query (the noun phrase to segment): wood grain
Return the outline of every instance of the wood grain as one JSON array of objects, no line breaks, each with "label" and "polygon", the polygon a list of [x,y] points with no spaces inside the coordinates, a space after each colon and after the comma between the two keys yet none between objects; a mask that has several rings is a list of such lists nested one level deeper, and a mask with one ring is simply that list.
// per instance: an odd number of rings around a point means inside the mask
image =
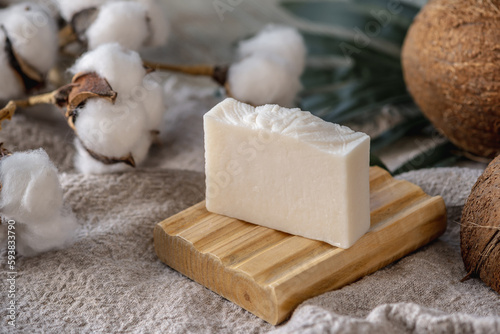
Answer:
[{"label": "wood grain", "polygon": [[272,324],[277,324],[286,319],[297,305],[306,299],[331,290],[340,288],[397,260],[440,236],[446,230],[446,210],[442,197],[432,197],[424,193],[421,188],[409,182],[396,180],[385,171],[374,166],[370,170],[370,191],[371,229],[349,249],[341,249],[322,242],[292,235],[208,212],[204,201],[157,224],[154,231],[154,242],[157,255],[166,264]]}]

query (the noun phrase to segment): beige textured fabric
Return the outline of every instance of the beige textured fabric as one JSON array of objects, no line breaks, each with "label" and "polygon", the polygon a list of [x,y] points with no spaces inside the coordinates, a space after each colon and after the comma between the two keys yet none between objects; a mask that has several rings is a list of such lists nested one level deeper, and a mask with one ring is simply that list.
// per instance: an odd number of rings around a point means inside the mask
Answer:
[{"label": "beige textured fabric", "polygon": [[[31,258],[18,257],[17,300],[19,307],[16,332],[21,333],[237,333],[360,333],[500,333],[500,296],[476,278],[460,284],[460,279],[465,275],[459,251],[458,236],[461,207],[480,171],[455,168],[429,170],[409,173],[400,177],[422,186],[425,191],[433,195],[443,195],[449,210],[449,225],[447,233],[437,241],[383,269],[349,286],[308,300],[298,307],[289,321],[276,328],[164,265],[157,258],[153,250],[152,230],[156,223],[203,199],[204,177],[200,172],[161,169],[167,164],[200,170],[203,159],[198,137],[196,143],[173,140],[152,151],[154,155],[148,162],[148,168],[129,173],[94,176],[85,176],[74,173],[72,166],[72,135],[61,121],[37,119],[26,115],[18,115],[0,131],[0,141],[5,141],[9,147],[21,150],[43,146],[60,170],[66,201],[73,209],[81,227],[76,243],[67,249],[47,253]],[[7,282],[3,277],[0,285],[1,325],[0,332],[13,332],[6,323]],[[194,115],[178,118],[178,134],[196,120],[196,130],[200,126],[199,119]],[[2,269],[6,263],[5,250],[0,255]],[[183,154],[177,144],[193,148]]]}]

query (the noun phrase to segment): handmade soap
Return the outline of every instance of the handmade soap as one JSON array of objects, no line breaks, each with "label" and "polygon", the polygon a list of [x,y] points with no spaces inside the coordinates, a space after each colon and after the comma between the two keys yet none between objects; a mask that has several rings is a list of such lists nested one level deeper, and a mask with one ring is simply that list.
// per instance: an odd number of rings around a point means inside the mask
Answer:
[{"label": "handmade soap", "polygon": [[370,227],[369,192],[369,137],[365,134],[353,131],[346,127],[324,121],[308,112],[271,105],[255,107],[227,98],[204,115],[206,174],[206,205],[208,211],[304,237],[323,241],[338,247],[347,248],[354,244]]}]

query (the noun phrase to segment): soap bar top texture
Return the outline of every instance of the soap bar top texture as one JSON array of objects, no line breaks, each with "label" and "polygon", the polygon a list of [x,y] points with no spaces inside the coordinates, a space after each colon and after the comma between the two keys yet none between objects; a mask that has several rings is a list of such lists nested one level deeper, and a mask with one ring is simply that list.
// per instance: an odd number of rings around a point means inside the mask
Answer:
[{"label": "soap bar top texture", "polygon": [[204,115],[206,174],[206,204],[209,211],[301,236],[323,241],[347,249],[369,229],[370,221],[369,198],[369,137],[365,134],[353,131],[346,127],[324,121],[308,112],[271,105],[255,107],[228,98]]}]

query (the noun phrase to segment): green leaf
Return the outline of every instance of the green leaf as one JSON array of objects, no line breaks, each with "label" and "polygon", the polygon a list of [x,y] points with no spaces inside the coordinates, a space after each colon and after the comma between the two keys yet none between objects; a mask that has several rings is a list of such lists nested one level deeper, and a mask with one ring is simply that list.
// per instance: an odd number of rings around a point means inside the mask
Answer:
[{"label": "green leaf", "polygon": [[351,42],[355,39],[363,40],[376,39],[388,40],[395,44],[400,45],[405,37],[406,31],[418,9],[414,7],[402,4],[394,10],[393,2],[381,0],[366,0],[334,1],[318,0],[314,1],[286,0],[280,4],[287,10],[298,17],[319,24],[327,25],[338,28],[339,34],[335,37],[344,38],[348,35],[352,37]]},{"label": "green leaf", "polygon": [[389,98],[390,98],[399,93],[396,88],[391,85],[383,85],[379,86],[372,86],[368,89],[353,92],[349,97],[329,110],[327,119],[334,120],[344,119],[346,115],[352,111],[365,106],[369,106],[371,107],[376,103],[380,101],[384,101]]},{"label": "green leaf", "polygon": [[[390,67],[398,71],[401,71],[400,59],[392,54],[387,54],[383,52],[373,49],[371,43],[363,47],[358,45],[353,40],[334,38],[334,37],[322,34],[315,34],[308,32],[303,32],[304,40],[310,57],[327,55],[341,57],[348,62],[354,61],[353,66],[367,65],[375,70],[382,71],[378,66]],[[399,47],[402,44],[398,43]]]},{"label": "green leaf", "polygon": [[372,80],[360,81],[352,80],[348,82],[342,82],[330,87],[328,86],[323,87],[324,92],[317,94],[310,94],[302,98],[300,105],[302,109],[310,111],[317,116],[329,121],[338,123],[345,122],[361,115],[370,116],[369,112],[388,104],[411,101],[411,98],[406,91],[405,86],[397,79],[393,80]]},{"label": "green leaf", "polygon": [[407,94],[398,96],[392,96],[386,99],[370,105],[350,110],[335,118],[334,122],[341,123],[346,122],[362,117],[369,120],[370,118],[375,116],[382,111],[383,106],[392,105],[403,103],[412,102],[412,98]]},{"label": "green leaf", "polygon": [[395,170],[393,171],[393,175],[396,175],[413,170],[421,169],[423,168],[442,167],[447,166],[456,163],[461,157],[454,154],[458,149],[454,145],[449,142],[444,143],[436,146],[424,151],[400,166]]},{"label": "green leaf", "polygon": [[307,68],[301,78],[302,83],[305,88],[303,91],[304,93],[313,88],[318,87],[326,87],[324,86],[335,84],[344,80],[349,77],[349,76],[353,69],[348,68],[328,69]]},{"label": "green leaf", "polygon": [[390,14],[398,17],[394,19],[409,24],[420,10],[420,6],[416,5],[410,1],[396,3],[389,0],[281,0],[281,6],[297,16],[305,19],[309,19],[315,21],[321,17],[325,17],[324,23],[334,24],[337,22],[332,19],[328,20],[327,16],[323,14],[330,12],[331,8],[337,9],[334,17],[336,18],[345,14],[344,9],[349,9],[359,15],[370,16],[379,21],[383,21],[379,17],[378,13],[372,13],[373,10],[385,10]]},{"label": "green leaf", "polygon": [[[320,109],[324,107],[329,107],[334,108],[335,106],[330,104],[326,105],[322,101],[336,99],[341,100],[353,100],[359,98],[368,96],[377,99],[384,96],[386,91],[391,91],[393,95],[397,93],[397,89],[402,85],[398,80],[358,80],[354,79],[347,81],[339,82],[335,84],[309,90],[305,90],[303,94],[302,103],[316,109]],[[406,93],[403,89],[400,93]]]},{"label": "green leaf", "polygon": [[[317,65],[313,68],[308,68],[301,79],[305,88],[302,93],[300,105],[302,109],[310,111],[314,114],[328,121],[335,122],[344,122],[360,115],[367,115],[377,107],[381,107],[388,103],[401,100],[406,101],[411,100],[406,90],[399,58],[395,58],[371,49],[365,48],[352,55],[352,65],[333,67],[328,64],[323,68]],[[314,53],[338,56],[340,52],[338,40],[328,36],[304,33],[304,38],[308,47]]]}]

